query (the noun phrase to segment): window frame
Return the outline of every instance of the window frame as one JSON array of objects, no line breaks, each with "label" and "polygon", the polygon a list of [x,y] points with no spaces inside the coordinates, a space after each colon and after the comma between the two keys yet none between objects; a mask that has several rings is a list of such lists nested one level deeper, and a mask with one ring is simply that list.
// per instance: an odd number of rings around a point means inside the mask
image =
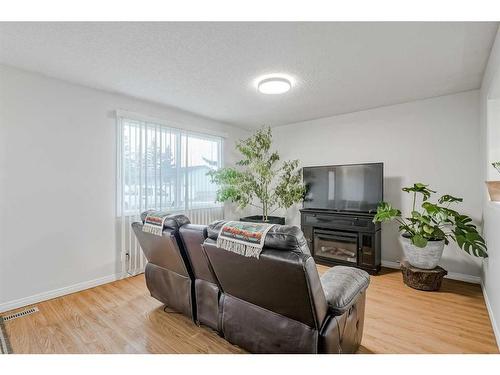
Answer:
[{"label": "window frame", "polygon": [[[219,168],[224,168],[224,147],[227,134],[223,132],[208,130],[191,126],[182,126],[177,123],[139,114],[132,112],[120,110],[116,110],[115,114],[116,118],[116,186],[115,190],[116,196],[115,212],[117,217],[130,216],[134,216],[139,213],[135,209],[125,210],[122,205],[124,201],[124,196],[123,192],[124,188],[123,161],[124,155],[123,126],[122,121],[126,121],[151,124],[159,128],[167,129],[176,134],[176,146],[175,157],[182,167],[182,158],[185,157],[186,171],[188,167],[188,145],[190,136],[215,141],[219,143],[219,149],[218,153],[219,161]],[[190,206],[190,201],[188,200],[189,178],[189,174],[186,172],[183,197],[184,207],[173,207],[171,211],[165,208],[161,209],[167,212],[184,212],[189,210],[219,208],[224,207],[223,203],[215,202],[213,204],[196,207]],[[174,189],[182,189],[183,184],[177,182]],[[186,145],[182,146],[182,138],[186,136]],[[186,148],[184,156],[182,148]],[[146,198],[146,207],[147,205],[147,196]]]}]

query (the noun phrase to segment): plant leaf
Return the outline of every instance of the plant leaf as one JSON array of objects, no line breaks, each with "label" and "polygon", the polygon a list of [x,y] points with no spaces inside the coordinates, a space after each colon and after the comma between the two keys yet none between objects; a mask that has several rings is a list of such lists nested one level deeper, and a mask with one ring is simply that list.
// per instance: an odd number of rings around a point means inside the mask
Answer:
[{"label": "plant leaf", "polygon": [[484,238],[478,233],[475,225],[471,224],[472,220],[471,218],[465,215],[460,215],[455,218],[455,227],[453,230],[454,238],[460,248],[461,248],[468,253],[477,257],[481,257],[485,258],[488,257],[486,244]]},{"label": "plant leaf", "polygon": [[427,201],[429,197],[430,197],[432,193],[436,192],[432,190],[427,188],[429,186],[421,183],[416,183],[411,187],[406,187],[402,188],[402,191],[410,193],[410,192],[422,194],[423,196],[423,201]]},{"label": "plant leaf", "polygon": [[458,198],[450,195],[444,195],[437,201],[441,204],[442,204],[446,202],[452,203],[459,202],[463,202],[463,200],[462,198]]},{"label": "plant leaf", "polygon": [[397,217],[401,217],[401,211],[392,207],[389,203],[385,202],[381,202],[378,206],[376,215],[374,217],[373,222],[383,222],[390,221],[396,218]]},{"label": "plant leaf", "polygon": [[412,235],[411,240],[412,244],[420,248],[423,248],[427,246],[428,240],[421,235],[419,234],[417,234],[413,236]]}]

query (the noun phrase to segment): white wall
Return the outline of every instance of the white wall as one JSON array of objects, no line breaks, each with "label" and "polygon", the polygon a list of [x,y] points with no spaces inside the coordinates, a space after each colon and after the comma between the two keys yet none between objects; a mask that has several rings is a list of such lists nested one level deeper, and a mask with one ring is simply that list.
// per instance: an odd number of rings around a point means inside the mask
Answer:
[{"label": "white wall", "polygon": [[[395,206],[407,211],[411,203],[410,197],[400,189],[415,182],[427,183],[432,188],[443,194],[447,193],[464,198],[462,209],[479,222],[481,218],[481,188],[477,182],[480,178],[479,159],[478,90],[457,94],[310,121],[274,128],[274,138],[282,159],[299,159],[302,166],[342,164],[373,162],[384,162],[385,186],[384,198]],[[453,245],[446,248],[441,264],[451,273],[470,275],[477,280],[480,273],[480,262],[472,258]],[[401,259],[402,253],[395,224],[384,224],[382,239],[382,261],[394,262]],[[288,212],[289,223],[298,224],[300,220],[296,209]]]},{"label": "white wall", "polygon": [[184,128],[196,127],[229,134],[226,144],[225,161],[230,164],[234,158],[234,141],[247,135],[245,131],[173,109],[110,93],[99,91],[7,67],[0,65],[0,312],[30,301],[31,297],[41,294],[41,297],[72,290],[80,286],[112,280],[121,268],[115,244],[115,127],[114,110],[121,109],[171,121]]},{"label": "white wall", "polygon": [[488,245],[489,258],[484,261],[482,278],[483,290],[498,344],[500,349],[500,229],[500,203],[490,202],[484,184],[484,180],[500,180],[500,174],[491,166],[491,162],[500,160],[500,39],[500,30],[494,44],[483,80],[480,93],[481,154],[480,167],[481,175],[478,182],[482,190],[484,221],[484,235]]}]

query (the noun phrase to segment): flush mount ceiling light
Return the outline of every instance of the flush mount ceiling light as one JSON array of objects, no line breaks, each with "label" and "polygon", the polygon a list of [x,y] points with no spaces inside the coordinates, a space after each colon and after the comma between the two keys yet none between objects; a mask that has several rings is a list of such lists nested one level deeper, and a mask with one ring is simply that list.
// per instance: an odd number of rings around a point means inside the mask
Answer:
[{"label": "flush mount ceiling light", "polygon": [[269,78],[262,79],[258,81],[257,88],[259,92],[264,94],[273,95],[282,94],[287,92],[291,89],[292,85],[291,81],[289,79],[281,77],[267,77]]}]

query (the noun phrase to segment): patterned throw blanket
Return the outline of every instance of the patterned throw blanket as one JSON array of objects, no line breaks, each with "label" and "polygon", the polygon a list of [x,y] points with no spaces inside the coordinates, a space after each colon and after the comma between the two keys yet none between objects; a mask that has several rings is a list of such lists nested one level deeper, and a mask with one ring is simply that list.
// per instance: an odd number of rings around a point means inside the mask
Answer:
[{"label": "patterned throw blanket", "polygon": [[274,226],[274,224],[254,223],[235,221],[228,221],[221,229],[217,241],[217,247],[248,257],[253,257],[258,258],[262,250],[267,232]]},{"label": "patterned throw blanket", "polygon": [[150,211],[146,217],[144,223],[142,230],[144,232],[150,233],[158,236],[162,236],[163,231],[164,223],[169,214],[164,212],[156,211]]}]

